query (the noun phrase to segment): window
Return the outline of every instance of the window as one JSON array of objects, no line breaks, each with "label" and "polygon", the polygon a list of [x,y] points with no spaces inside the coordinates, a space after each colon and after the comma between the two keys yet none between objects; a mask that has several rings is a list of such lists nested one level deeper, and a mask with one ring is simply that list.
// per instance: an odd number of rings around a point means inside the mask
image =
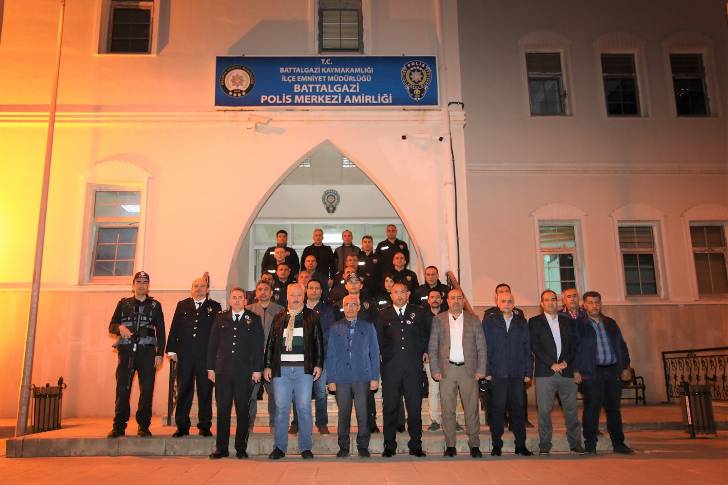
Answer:
[{"label": "window", "polygon": [[658,295],[656,264],[656,246],[652,226],[629,226],[620,226],[618,229],[619,241],[623,264],[626,288],[627,296],[644,295]]},{"label": "window", "polygon": [[148,0],[129,1],[125,0],[112,0],[110,5],[109,18],[107,47],[106,51],[110,53],[151,53],[153,16],[154,1]]},{"label": "window", "polygon": [[574,225],[539,225],[540,247],[544,270],[544,289],[550,289],[558,293],[564,289],[576,287],[577,251],[576,244],[575,229]]},{"label": "window", "polygon": [[677,115],[682,116],[709,116],[709,111],[703,59],[702,54],[671,54],[670,59]]},{"label": "window", "polygon": [[526,54],[526,59],[531,115],[566,115],[565,105],[566,91],[565,93],[561,61],[561,54],[557,52],[532,52]]},{"label": "window", "polygon": [[319,0],[319,9],[318,13],[319,23],[319,52],[335,52],[339,51],[350,52],[363,52],[362,19],[362,9],[361,0]]},{"label": "window", "polygon": [[141,197],[139,191],[128,191],[96,190],[94,194],[93,221],[92,236],[94,241],[91,274],[91,279],[101,279],[111,277],[128,276],[133,275],[141,209],[140,204]]},{"label": "window", "polygon": [[342,168],[356,168],[356,165],[348,158],[342,155],[341,160],[341,164]]},{"label": "window", "polygon": [[631,54],[601,54],[601,61],[607,112],[609,116],[640,116],[640,107],[635,65],[635,56]]},{"label": "window", "polygon": [[725,230],[722,225],[691,225],[690,230],[699,295],[719,295],[728,293],[728,274],[726,266],[726,245]]}]

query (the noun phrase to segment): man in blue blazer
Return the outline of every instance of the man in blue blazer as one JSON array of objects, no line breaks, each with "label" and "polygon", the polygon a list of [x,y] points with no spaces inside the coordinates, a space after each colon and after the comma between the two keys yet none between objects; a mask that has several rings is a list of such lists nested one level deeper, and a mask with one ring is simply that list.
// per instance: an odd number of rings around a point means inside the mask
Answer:
[{"label": "man in blue blazer", "polygon": [[346,295],[342,302],[344,317],[333,324],[330,329],[327,343],[326,362],[328,390],[335,393],[338,409],[338,442],[340,449],[336,456],[342,458],[348,457],[350,452],[350,426],[352,407],[352,399],[356,412],[358,430],[356,440],[359,457],[370,457],[368,449],[371,431],[369,426],[367,404],[370,392],[377,389],[380,376],[380,368],[379,349],[375,324],[358,318],[360,307],[359,297],[354,295]]},{"label": "man in blue blazer", "polygon": [[486,315],[483,322],[487,352],[485,375],[487,380],[491,382],[491,396],[489,402],[491,417],[490,427],[492,438],[492,456],[500,456],[502,452],[506,404],[510,415],[510,423],[515,439],[515,453],[524,456],[533,455],[526,447],[525,413],[523,407],[524,383],[530,382],[533,364],[528,324],[522,313],[514,310],[515,303],[513,295],[509,293],[499,293],[496,301],[499,312],[492,312]]},{"label": "man in blue blazer", "polygon": [[576,382],[583,384],[584,407],[582,420],[586,451],[590,454],[596,454],[597,433],[601,406],[605,408],[607,419],[607,427],[615,453],[630,454],[635,452],[625,444],[620,409],[622,385],[621,379],[629,379],[630,356],[619,327],[614,320],[602,314],[601,295],[595,291],[589,291],[583,294],[583,306],[587,316],[577,323],[578,348],[574,366],[574,377]]}]

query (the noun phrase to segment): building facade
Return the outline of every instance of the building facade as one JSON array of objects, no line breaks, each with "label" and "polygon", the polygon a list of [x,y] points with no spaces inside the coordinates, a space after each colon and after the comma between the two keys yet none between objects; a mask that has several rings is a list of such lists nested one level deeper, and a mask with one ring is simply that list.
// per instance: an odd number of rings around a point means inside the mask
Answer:
[{"label": "building facade", "polygon": [[[70,383],[63,410],[67,416],[108,416],[112,412],[115,357],[105,331],[116,300],[129,294],[131,272],[142,268],[151,274],[152,294],[162,302],[169,325],[175,302],[187,296],[190,280],[208,270],[212,278],[212,296],[223,302],[229,284],[249,286],[255,278],[255,249],[264,244],[265,229],[280,223],[306,231],[318,224],[335,230],[356,223],[355,241],[385,223],[397,223],[413,249],[415,269],[431,264],[455,272],[476,307],[490,306],[495,283],[510,282],[519,305],[535,313],[540,290],[570,286],[602,291],[608,312],[622,324],[632,349],[636,370],[648,379],[648,401],[664,396],[659,351],[724,344],[728,330],[726,283],[726,226],[728,222],[726,114],[726,44],[725,3],[709,0],[694,2],[687,14],[676,0],[655,7],[627,2],[587,8],[582,2],[560,1],[557,9],[539,2],[367,0],[169,1],[66,0],[58,103],[33,383],[54,382],[60,374]],[[0,359],[7,376],[1,383],[0,416],[15,414],[27,315],[59,8],[55,0],[0,1],[0,150],[4,172],[0,254],[0,301],[8,311]],[[427,107],[280,107],[225,109],[215,106],[217,56],[436,57],[438,104]],[[165,412],[167,366],[158,372],[154,406],[157,414]],[[336,189],[342,200],[336,212],[330,214],[320,200],[326,189]]]}]

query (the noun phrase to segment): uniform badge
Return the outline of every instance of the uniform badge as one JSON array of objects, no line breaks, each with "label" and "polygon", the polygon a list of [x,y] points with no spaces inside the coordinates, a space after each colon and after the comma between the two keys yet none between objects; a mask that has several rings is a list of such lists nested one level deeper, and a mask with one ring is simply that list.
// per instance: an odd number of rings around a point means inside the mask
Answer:
[{"label": "uniform badge", "polygon": [[368,310],[370,306],[369,302],[365,301],[363,304],[364,309]]},{"label": "uniform badge", "polygon": [[404,247],[402,244],[401,244],[399,245],[400,249],[402,249],[403,251]]},{"label": "uniform badge", "polygon": [[227,68],[222,74],[219,81],[221,88],[225,94],[231,97],[242,97],[249,93],[253,88],[255,84],[255,77],[250,69],[241,65],[234,65]]},{"label": "uniform badge", "polygon": [[372,261],[375,265],[376,264],[378,263],[378,258],[373,258]]},{"label": "uniform badge", "polygon": [[208,306],[207,308],[207,312],[208,314],[212,313],[213,310],[212,307]]},{"label": "uniform badge", "polygon": [[404,322],[408,325],[411,325],[412,323],[412,321],[408,319],[409,320],[407,320]]},{"label": "uniform badge", "polygon": [[414,312],[410,314],[410,318],[413,319],[415,318],[415,314]]},{"label": "uniform badge", "polygon": [[411,281],[412,279],[411,275],[407,275],[406,278],[408,281]]}]

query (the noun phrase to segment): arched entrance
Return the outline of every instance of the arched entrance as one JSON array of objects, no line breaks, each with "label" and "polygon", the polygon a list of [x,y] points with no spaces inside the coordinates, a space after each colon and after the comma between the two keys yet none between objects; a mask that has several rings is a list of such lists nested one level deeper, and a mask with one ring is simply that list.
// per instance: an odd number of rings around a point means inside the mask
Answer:
[{"label": "arched entrance", "polygon": [[[342,244],[341,233],[346,228],[353,232],[355,245],[360,246],[362,235],[372,235],[375,244],[386,238],[385,232],[387,224],[395,224],[398,229],[398,237],[410,245],[410,269],[418,273],[422,266],[420,253],[404,223],[391,203],[360,166],[329,141],[325,141],[299,159],[293,169],[280,183],[267,199],[243,236],[231,263],[227,286],[239,285],[251,289],[260,275],[260,263],[266,248],[275,245],[276,231],[284,228],[289,234],[288,243],[300,256],[304,248],[312,243],[313,228],[321,227],[324,231],[324,244],[336,248]],[[334,211],[330,212],[323,200],[324,194],[335,190],[339,199]]]}]

